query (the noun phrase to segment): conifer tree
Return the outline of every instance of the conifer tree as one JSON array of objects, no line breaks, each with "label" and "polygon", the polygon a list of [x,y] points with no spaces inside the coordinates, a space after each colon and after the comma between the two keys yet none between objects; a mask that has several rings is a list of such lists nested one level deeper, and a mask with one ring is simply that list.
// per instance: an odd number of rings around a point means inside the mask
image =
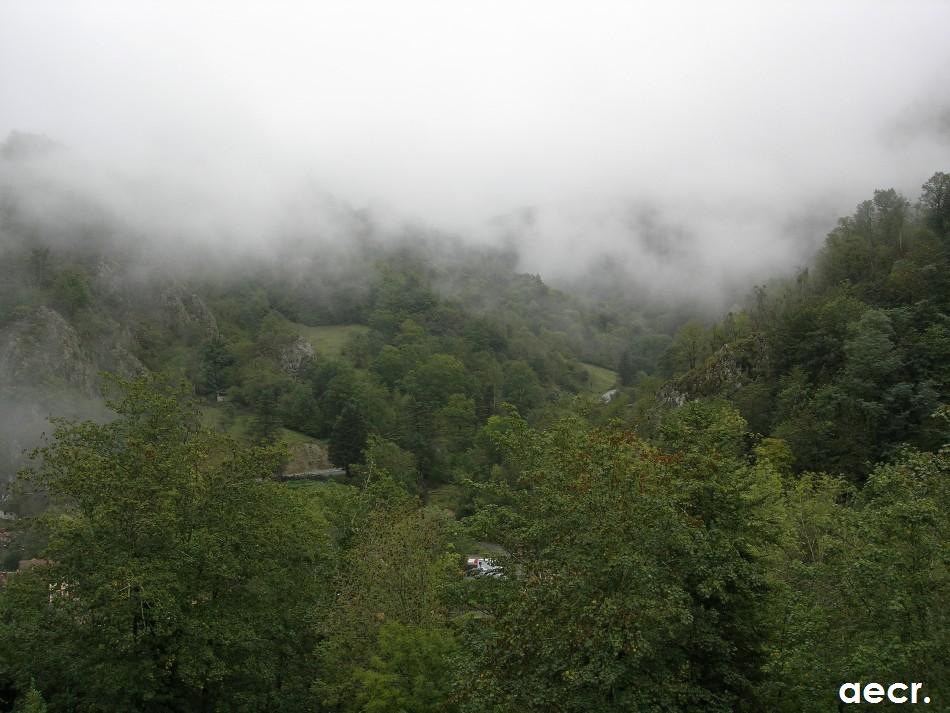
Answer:
[{"label": "conifer tree", "polygon": [[336,465],[345,469],[348,475],[352,464],[362,462],[362,453],[367,443],[368,433],[366,421],[358,406],[354,401],[350,401],[344,407],[334,426],[330,436],[328,452],[331,461]]}]

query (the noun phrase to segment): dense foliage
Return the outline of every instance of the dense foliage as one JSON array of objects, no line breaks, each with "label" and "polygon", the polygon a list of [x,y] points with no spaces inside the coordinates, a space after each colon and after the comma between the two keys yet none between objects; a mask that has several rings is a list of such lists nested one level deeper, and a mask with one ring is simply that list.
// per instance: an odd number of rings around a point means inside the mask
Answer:
[{"label": "dense foliage", "polygon": [[[35,377],[27,386],[0,378],[0,396],[15,399],[112,397],[94,419],[58,419],[4,504],[17,512],[3,562],[9,571],[0,590],[0,709],[67,711],[679,711],[835,711],[844,681],[922,682],[936,710],[950,701],[950,317],[950,178],[936,173],[915,205],[893,191],[879,191],[834,229],[812,264],[795,277],[752,289],[747,307],[711,324],[697,318],[666,321],[573,297],[515,272],[506,253],[472,252],[454,260],[418,246],[364,245],[324,283],[279,266],[179,282],[156,276],[134,291],[122,286],[121,264],[105,270],[98,255],[22,243],[8,252],[0,296],[0,325],[10,365]],[[489,557],[492,566],[465,577],[465,557]],[[305,459],[316,451],[346,473]],[[596,364],[618,367],[598,385]]]},{"label": "dense foliage", "polygon": [[113,407],[119,418],[107,424],[60,422],[51,444],[38,453],[41,465],[26,480],[51,495],[51,506],[36,524],[46,536],[45,560],[10,580],[2,597],[2,666],[18,688],[38,679],[52,709],[138,711],[231,709],[288,710],[308,707],[310,678],[307,659],[316,639],[309,624],[328,583],[321,573],[334,566],[325,520],[308,502],[265,477],[279,464],[279,453],[272,449],[240,447],[227,437],[197,425],[196,416],[180,406],[176,392],[158,391],[143,381],[127,384]]}]

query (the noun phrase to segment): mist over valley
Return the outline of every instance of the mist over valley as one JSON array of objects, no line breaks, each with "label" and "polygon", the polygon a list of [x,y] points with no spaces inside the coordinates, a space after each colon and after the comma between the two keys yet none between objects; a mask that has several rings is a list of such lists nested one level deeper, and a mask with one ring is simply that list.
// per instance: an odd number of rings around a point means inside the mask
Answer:
[{"label": "mist over valley", "polygon": [[0,711],[308,711],[384,713],[833,711],[856,696],[899,704],[901,690],[942,710],[950,696],[950,92],[950,8],[944,2],[654,3],[205,3],[77,1],[0,4]]}]

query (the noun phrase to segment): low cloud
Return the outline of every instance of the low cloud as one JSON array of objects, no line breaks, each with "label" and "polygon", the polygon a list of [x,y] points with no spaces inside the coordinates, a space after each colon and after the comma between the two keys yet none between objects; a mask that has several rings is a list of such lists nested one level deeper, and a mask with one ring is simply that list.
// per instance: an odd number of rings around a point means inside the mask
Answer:
[{"label": "low cloud", "polygon": [[436,3],[267,4],[42,2],[3,5],[0,16],[0,133],[21,129],[46,135],[69,148],[27,161],[8,157],[3,191],[17,195],[54,232],[69,234],[70,206],[53,195],[69,195],[109,217],[116,229],[174,254],[189,243],[267,255],[293,240],[323,239],[345,244],[368,216],[380,234],[402,234],[414,224],[470,241],[517,246],[524,270],[567,281],[607,263],[652,292],[718,299],[737,283],[796,267],[806,260],[834,220],[877,188],[893,186],[913,199],[927,176],[948,168],[949,5],[940,2],[744,3]]}]

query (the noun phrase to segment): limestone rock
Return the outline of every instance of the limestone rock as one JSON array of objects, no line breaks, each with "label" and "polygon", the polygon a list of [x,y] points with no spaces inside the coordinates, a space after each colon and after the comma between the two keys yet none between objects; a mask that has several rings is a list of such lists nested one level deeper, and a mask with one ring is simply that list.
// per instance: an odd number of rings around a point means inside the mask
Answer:
[{"label": "limestone rock", "polygon": [[681,406],[688,401],[699,398],[723,395],[730,395],[767,371],[768,365],[768,352],[764,337],[758,333],[742,340],[724,345],[701,365],[665,384],[657,393],[656,400],[660,405],[673,408]]},{"label": "limestone rock", "polygon": [[7,391],[29,386],[67,386],[90,396],[95,392],[95,371],[76,331],[58,312],[47,307],[41,307],[0,330],[0,385]]},{"label": "limestone rock", "polygon": [[278,364],[282,371],[293,377],[298,376],[303,368],[314,358],[314,349],[310,343],[302,337],[299,336],[281,349],[277,357]]},{"label": "limestone rock", "polygon": [[218,335],[218,328],[215,317],[207,306],[198,295],[188,291],[179,283],[171,283],[162,290],[160,298],[163,313],[166,323],[174,329],[187,328],[196,328],[203,332],[208,339]]}]

